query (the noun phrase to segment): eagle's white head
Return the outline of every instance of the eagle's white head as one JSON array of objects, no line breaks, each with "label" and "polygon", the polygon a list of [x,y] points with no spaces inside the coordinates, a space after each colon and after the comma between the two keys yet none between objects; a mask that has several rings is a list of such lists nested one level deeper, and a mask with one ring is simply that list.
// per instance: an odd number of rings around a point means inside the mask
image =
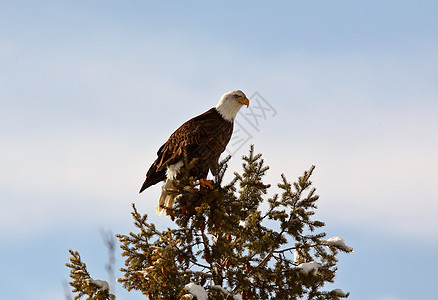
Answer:
[{"label": "eagle's white head", "polygon": [[233,122],[240,108],[244,105],[249,106],[249,100],[243,92],[239,90],[235,90],[227,93],[223,95],[218,103],[215,107],[216,109],[223,118],[228,121]]}]

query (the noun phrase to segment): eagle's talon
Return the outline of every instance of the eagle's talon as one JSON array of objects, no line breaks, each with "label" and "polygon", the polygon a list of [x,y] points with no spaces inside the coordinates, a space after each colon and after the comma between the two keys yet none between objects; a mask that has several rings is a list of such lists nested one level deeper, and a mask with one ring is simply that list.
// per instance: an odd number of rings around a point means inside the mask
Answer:
[{"label": "eagle's talon", "polygon": [[212,190],[213,188],[212,183],[214,182],[211,180],[209,180],[202,178],[199,180],[200,182],[201,187],[207,187],[211,189]]}]

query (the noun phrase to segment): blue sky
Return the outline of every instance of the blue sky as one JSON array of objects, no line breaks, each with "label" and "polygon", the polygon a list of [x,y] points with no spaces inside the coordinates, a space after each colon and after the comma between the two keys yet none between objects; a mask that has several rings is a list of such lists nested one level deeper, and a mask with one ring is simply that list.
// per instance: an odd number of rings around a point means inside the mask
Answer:
[{"label": "blue sky", "polygon": [[[438,241],[437,197],[438,165],[438,3],[434,1],[280,1],[273,3],[259,1],[210,3],[125,1],[6,1],[0,12],[0,132],[1,136],[0,217],[0,288],[5,299],[62,299],[64,294],[62,282],[69,277],[65,266],[70,248],[78,249],[96,277],[105,279],[106,250],[99,235],[99,227],[125,234],[132,229],[130,211],[132,201],[155,222],[167,227],[169,220],[153,215],[160,186],[153,187],[141,195],[137,194],[147,168],[154,159],[156,150],[182,122],[214,106],[225,91],[241,89],[249,95],[258,92],[278,113],[267,118],[254,131],[240,115],[238,119],[251,133],[251,141],[271,167],[266,180],[274,185],[284,172],[291,181],[314,163],[317,167],[313,181],[321,197],[317,217],[325,222],[328,236],[342,236],[355,250],[354,254],[341,255],[336,286],[352,293],[350,299],[398,300],[403,299],[433,299],[435,294]],[[246,145],[233,156],[229,169],[239,170],[241,156],[250,145]],[[124,293],[118,286],[119,299],[141,299],[140,295]]]}]

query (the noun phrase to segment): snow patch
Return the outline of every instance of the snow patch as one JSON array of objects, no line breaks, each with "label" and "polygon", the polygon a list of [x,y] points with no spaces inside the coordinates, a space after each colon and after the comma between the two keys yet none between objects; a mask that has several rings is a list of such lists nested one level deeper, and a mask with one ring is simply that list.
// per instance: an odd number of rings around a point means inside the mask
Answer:
[{"label": "snow patch", "polygon": [[204,288],[203,287],[192,282],[186,285],[185,285],[184,289],[191,294],[196,297],[197,297],[198,300],[208,300],[208,295]]},{"label": "snow patch", "polygon": [[244,228],[247,228],[249,226],[249,222],[246,220],[240,220],[239,225],[240,226]]},{"label": "snow patch", "polygon": [[300,272],[305,275],[308,275],[309,273],[315,275],[315,274],[322,265],[319,263],[315,261],[311,261],[313,262],[303,263],[302,263],[296,267],[301,270],[300,271]]},{"label": "snow patch", "polygon": [[214,285],[210,288],[215,289],[216,289],[223,293],[223,294],[227,296],[229,293],[226,289],[219,285]]},{"label": "snow patch", "polygon": [[336,246],[343,250],[347,252],[354,252],[354,249],[346,244],[343,238],[339,237],[332,237],[325,241],[326,240],[322,240],[323,244],[327,245],[328,246]]},{"label": "snow patch", "polygon": [[[218,290],[226,297],[228,297],[230,293],[226,289],[219,285],[214,285],[210,288]],[[241,294],[236,294],[238,295],[234,295],[233,298],[235,300],[242,300],[242,298]]]},{"label": "snow patch", "polygon": [[342,289],[335,289],[330,292],[330,293],[336,296],[341,297],[348,297],[349,293],[345,293]]},{"label": "snow patch", "polygon": [[109,291],[109,286],[108,282],[101,280],[89,279],[88,281],[89,283],[94,285],[98,287],[100,291]]},{"label": "snow patch", "polygon": [[295,264],[299,263],[301,257],[300,252],[296,249],[294,249],[293,253],[294,259],[294,263],[297,263]]}]

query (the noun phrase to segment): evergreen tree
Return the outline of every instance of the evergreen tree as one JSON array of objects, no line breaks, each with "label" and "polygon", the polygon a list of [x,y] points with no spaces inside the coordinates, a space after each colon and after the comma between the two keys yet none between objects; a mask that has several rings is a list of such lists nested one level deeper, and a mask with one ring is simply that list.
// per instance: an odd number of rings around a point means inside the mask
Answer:
[{"label": "evergreen tree", "polygon": [[[175,206],[165,210],[177,226],[159,231],[154,224],[147,221],[147,215],[139,213],[134,204],[132,214],[137,232],[117,236],[121,243],[126,266],[120,270],[125,274],[118,280],[128,290],[138,290],[152,299],[302,299],[336,299],[349,297],[341,290],[323,291],[323,284],[334,281],[338,252],[353,252],[340,237],[324,240],[325,232],[315,232],[325,224],[313,219],[318,198],[310,180],[314,166],[291,184],[283,174],[279,187],[282,192],[267,199],[268,207],[263,211],[261,207],[270,186],[261,181],[269,168],[264,163],[261,154],[255,154],[252,145],[248,156],[243,157],[243,174],[236,173],[232,183],[221,185],[230,156],[220,163],[211,187],[205,187],[188,174],[195,161],[189,162],[186,157],[180,175],[174,182]],[[102,282],[91,279],[77,252],[70,251],[71,285],[77,294],[76,299],[86,295],[91,299],[113,299],[108,289]]]}]

